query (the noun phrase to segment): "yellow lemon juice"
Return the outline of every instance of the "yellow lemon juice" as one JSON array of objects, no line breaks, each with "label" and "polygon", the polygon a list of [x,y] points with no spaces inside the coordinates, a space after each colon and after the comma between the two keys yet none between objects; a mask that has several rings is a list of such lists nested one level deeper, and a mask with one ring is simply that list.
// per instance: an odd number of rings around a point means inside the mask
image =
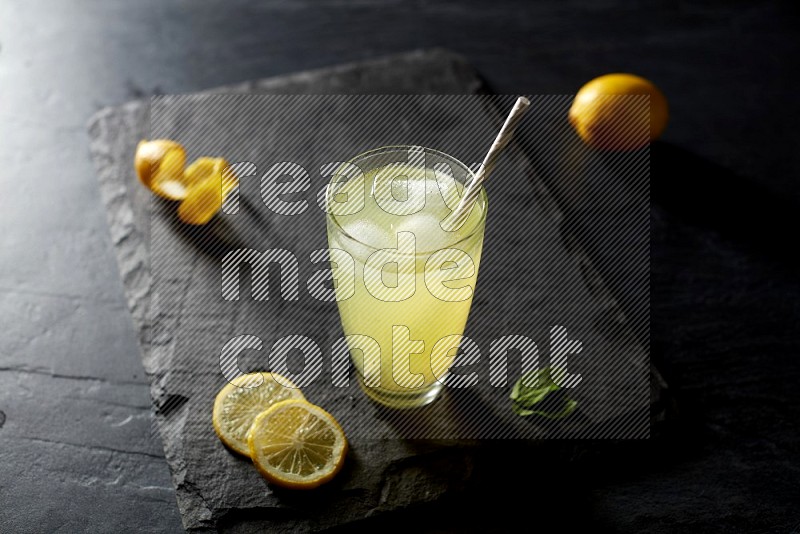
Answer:
[{"label": "yellow lemon juice", "polygon": [[[333,183],[328,193],[329,207],[334,201],[332,195],[343,196],[356,207],[341,214],[328,213],[328,237],[336,282],[336,296],[347,344],[362,387],[368,396],[389,407],[402,408],[424,405],[436,398],[461,341],[475,289],[482,249],[487,201],[483,192],[465,223],[455,231],[444,231],[440,223],[451,213],[461,188],[449,173],[441,174],[431,167],[396,164],[380,165],[380,158],[371,169],[367,164],[360,179],[351,180],[334,191]],[[473,175],[463,164],[441,153],[433,153],[452,169],[460,170],[467,180]],[[341,283],[335,269],[353,266],[354,279],[348,284]]]}]

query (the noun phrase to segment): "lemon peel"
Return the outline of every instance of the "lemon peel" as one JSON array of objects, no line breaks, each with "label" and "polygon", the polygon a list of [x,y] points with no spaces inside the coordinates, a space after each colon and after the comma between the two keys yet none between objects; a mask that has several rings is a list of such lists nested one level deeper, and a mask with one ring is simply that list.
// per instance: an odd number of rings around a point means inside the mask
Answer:
[{"label": "lemon peel", "polygon": [[184,169],[186,161],[186,152],[182,145],[174,141],[165,139],[157,139],[155,140],[141,140],[137,146],[134,161],[134,165],[139,179],[144,186],[159,196],[172,200],[182,200],[186,195],[187,183],[185,178]]}]

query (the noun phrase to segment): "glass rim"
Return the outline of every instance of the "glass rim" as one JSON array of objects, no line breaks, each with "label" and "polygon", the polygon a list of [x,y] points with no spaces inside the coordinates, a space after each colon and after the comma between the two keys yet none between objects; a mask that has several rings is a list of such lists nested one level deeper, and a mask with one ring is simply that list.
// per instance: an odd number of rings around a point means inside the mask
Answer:
[{"label": "glass rim", "polygon": [[[345,162],[353,165],[357,161],[380,152],[385,152],[407,150],[418,148],[453,161],[466,170],[469,177],[474,179],[475,173],[465,164],[456,158],[441,151],[418,145],[388,145],[368,150],[359,154]],[[467,235],[442,247],[428,251],[415,252],[414,256],[430,255],[432,253],[459,245],[475,236],[484,226],[488,211],[488,196],[484,186],[481,186],[478,198],[485,206],[479,218]],[[370,253],[383,249],[370,244],[366,243],[347,232],[338,221],[335,215],[326,209],[326,219],[332,222],[337,230],[348,239],[369,249]],[[329,193],[327,187],[325,196],[327,205]]]}]

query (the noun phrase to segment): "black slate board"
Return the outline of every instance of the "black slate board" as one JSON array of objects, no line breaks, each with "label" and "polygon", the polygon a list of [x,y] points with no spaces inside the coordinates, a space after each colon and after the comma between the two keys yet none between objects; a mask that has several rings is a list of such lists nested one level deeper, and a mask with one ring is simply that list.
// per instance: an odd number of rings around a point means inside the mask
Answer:
[{"label": "black slate board", "polygon": [[[382,427],[381,440],[356,440],[347,469],[332,486],[314,495],[301,497],[276,491],[265,484],[245,462],[224,450],[214,437],[207,420],[210,396],[223,383],[221,376],[202,392],[180,389],[193,382],[175,378],[184,373],[206,376],[214,367],[190,368],[190,361],[160,349],[172,342],[162,340],[163,331],[150,331],[169,324],[148,321],[152,281],[149,263],[152,245],[149,231],[152,220],[165,209],[164,204],[152,203],[149,194],[137,184],[130,165],[137,140],[148,136],[149,104],[138,102],[99,113],[91,122],[92,153],[99,170],[103,195],[129,303],[139,331],[159,424],[186,528],[196,530],[238,526],[248,531],[263,526],[284,530],[324,528],[425,501],[432,501],[467,484],[473,464],[472,448],[464,443],[437,444],[394,439],[390,428]],[[364,93],[387,93],[472,94],[482,91],[478,77],[461,59],[443,52],[427,52],[224,88],[224,92],[277,94]],[[619,328],[618,312],[578,247],[562,253],[572,255],[576,265],[584,265],[583,274],[572,280],[585,290],[577,303],[611,311],[610,320]],[[332,410],[346,424],[352,414],[364,413],[363,399],[354,395],[322,401],[311,394],[313,400]],[[541,184],[530,191],[528,200],[534,202],[557,224],[558,210]],[[651,400],[657,400],[663,385],[651,370]],[[503,224],[514,227],[520,220],[504,221],[496,214],[498,233],[502,233]],[[155,236],[171,238],[164,225],[153,226]],[[521,153],[509,157],[515,165],[525,167],[526,161]],[[191,158],[205,152],[188,144]],[[180,246],[187,241],[178,239],[158,246]],[[482,305],[480,289],[474,307],[478,315]],[[487,243],[493,243],[491,227],[487,229]],[[218,321],[207,321],[204,326],[213,329]],[[521,316],[509,314],[511,324]],[[487,278],[483,267],[481,283]],[[348,413],[336,413],[348,406]]]}]

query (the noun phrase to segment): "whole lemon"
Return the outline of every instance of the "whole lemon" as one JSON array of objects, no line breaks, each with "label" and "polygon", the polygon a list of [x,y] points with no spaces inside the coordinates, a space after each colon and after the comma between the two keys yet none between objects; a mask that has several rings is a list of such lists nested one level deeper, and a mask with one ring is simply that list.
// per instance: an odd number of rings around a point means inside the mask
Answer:
[{"label": "whole lemon", "polygon": [[[668,123],[668,103],[662,92],[649,80],[632,74],[616,73],[598,77],[585,84],[576,95],[569,113],[569,121],[583,140],[592,147],[608,150],[632,150],[640,148],[660,136]],[[649,110],[646,100],[641,98],[621,98],[622,96],[649,95]]]}]

